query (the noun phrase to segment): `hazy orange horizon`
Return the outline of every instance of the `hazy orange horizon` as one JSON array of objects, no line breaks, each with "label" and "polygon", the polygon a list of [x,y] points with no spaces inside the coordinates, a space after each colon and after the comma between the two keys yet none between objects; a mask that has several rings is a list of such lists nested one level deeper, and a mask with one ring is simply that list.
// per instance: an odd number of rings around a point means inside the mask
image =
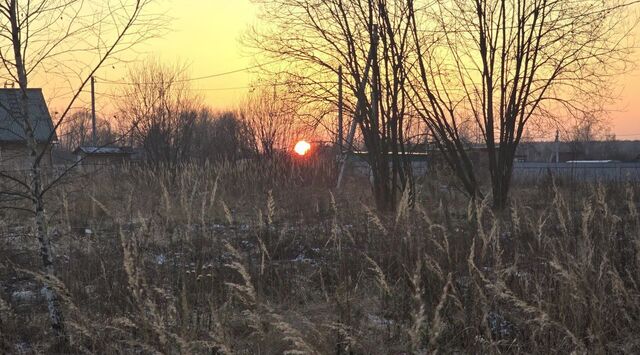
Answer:
[{"label": "hazy orange horizon", "polygon": [[[238,70],[255,64],[240,43],[240,37],[252,24],[257,22],[257,6],[253,5],[250,0],[182,0],[178,1],[168,1],[155,5],[159,11],[165,12],[173,19],[170,25],[170,30],[165,36],[140,44],[131,56],[135,61],[150,57],[156,57],[167,63],[187,63],[191,77],[198,77]],[[640,139],[640,66],[616,80],[615,90],[620,92],[620,97],[615,104],[609,106],[612,130],[619,139]],[[242,71],[232,74],[192,81],[192,89],[201,94],[206,104],[220,110],[234,108],[248,92],[248,87],[252,79],[249,73]],[[97,73],[98,110],[106,117],[112,114],[112,95],[117,95],[119,86],[99,80],[124,81],[127,64],[101,67]],[[76,106],[90,107],[88,92],[83,94]],[[630,61],[640,64],[640,51],[636,51]],[[63,105],[55,100],[52,104],[52,110],[60,110]],[[50,96],[47,85],[43,85],[46,94]],[[636,29],[635,33],[640,34],[640,29]]]}]

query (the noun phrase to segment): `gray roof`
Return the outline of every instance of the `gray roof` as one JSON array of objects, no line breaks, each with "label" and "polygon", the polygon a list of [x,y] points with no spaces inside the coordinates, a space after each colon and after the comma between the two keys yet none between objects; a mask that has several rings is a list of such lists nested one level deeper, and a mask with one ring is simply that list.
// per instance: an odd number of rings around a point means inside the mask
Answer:
[{"label": "gray roof", "polygon": [[77,154],[81,152],[86,154],[97,155],[126,155],[133,154],[133,150],[129,147],[100,147],[82,146],[75,149],[73,153]]},{"label": "gray roof", "polygon": [[[8,88],[0,88],[0,142],[20,142],[25,140],[25,132],[21,121],[22,117],[20,110],[20,89]],[[41,89],[37,88],[27,89],[29,119],[35,132],[35,137],[38,142],[47,142],[49,136],[53,130],[53,123],[50,115]],[[51,140],[57,140],[55,132]]]}]

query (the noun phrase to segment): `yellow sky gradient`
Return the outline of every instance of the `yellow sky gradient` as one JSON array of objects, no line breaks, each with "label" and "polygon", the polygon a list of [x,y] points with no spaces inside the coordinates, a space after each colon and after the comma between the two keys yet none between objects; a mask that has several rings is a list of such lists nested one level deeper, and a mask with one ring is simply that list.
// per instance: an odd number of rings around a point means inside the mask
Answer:
[{"label": "yellow sky gradient", "polygon": [[[257,22],[257,8],[248,0],[166,0],[156,5],[159,11],[165,12],[173,19],[170,25],[170,30],[164,37],[151,40],[136,47],[136,57],[140,60],[150,56],[158,57],[162,61],[170,63],[182,62],[188,64],[190,77],[197,77],[236,70],[255,64],[241,45],[239,39],[251,24]],[[610,107],[612,130],[619,139],[640,139],[640,53],[636,53],[632,59],[639,66],[635,70],[619,78],[615,86],[621,95],[619,102]],[[250,74],[243,72],[234,74],[194,81],[191,87],[203,96],[206,104],[217,109],[234,108],[246,94],[251,80]],[[100,68],[96,76],[110,80],[123,80],[127,65],[123,63]],[[98,107],[104,117],[111,115],[113,104],[110,96],[98,95]],[[117,94],[118,86],[97,81],[97,93]],[[84,94],[78,105],[88,107],[88,95]]]},{"label": "yellow sky gradient", "polygon": [[[253,63],[240,44],[240,37],[256,19],[255,6],[248,0],[181,0],[161,2],[157,7],[172,18],[169,32],[161,38],[153,39],[135,47],[140,52],[137,56],[139,60],[149,57],[156,57],[168,64],[182,63],[188,65],[188,73],[192,78],[227,72],[247,67]],[[207,104],[215,108],[222,109],[235,106],[247,92],[246,88],[252,80],[246,71],[214,78],[193,81],[191,87],[203,96]],[[115,67],[106,67],[98,71],[98,77],[117,81],[125,80],[126,64],[122,64]],[[103,83],[100,90],[114,90],[113,85]]]}]

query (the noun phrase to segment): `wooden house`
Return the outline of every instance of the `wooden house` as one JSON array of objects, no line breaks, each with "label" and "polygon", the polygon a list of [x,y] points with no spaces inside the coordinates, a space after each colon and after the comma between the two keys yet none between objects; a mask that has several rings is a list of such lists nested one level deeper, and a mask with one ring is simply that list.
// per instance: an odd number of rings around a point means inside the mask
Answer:
[{"label": "wooden house", "polygon": [[[0,169],[27,169],[31,163],[30,158],[31,152],[27,145],[23,116],[20,109],[20,89],[10,88],[0,88]],[[51,151],[53,143],[58,141],[50,115],[41,89],[35,88],[27,89],[29,121],[34,132],[39,152],[45,152],[44,159],[40,162],[47,167],[52,165]]]}]

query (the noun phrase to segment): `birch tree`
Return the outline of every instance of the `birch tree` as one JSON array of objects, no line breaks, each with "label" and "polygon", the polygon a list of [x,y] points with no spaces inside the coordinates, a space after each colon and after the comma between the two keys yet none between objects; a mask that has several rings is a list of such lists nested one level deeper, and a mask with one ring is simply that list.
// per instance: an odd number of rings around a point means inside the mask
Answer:
[{"label": "birch tree", "polygon": [[[66,118],[83,89],[96,70],[109,60],[116,57],[134,44],[157,34],[161,27],[156,21],[158,17],[146,12],[151,0],[123,0],[119,1],[103,0],[1,0],[0,5],[0,60],[4,69],[2,74],[17,83],[19,91],[19,112],[12,119],[19,121],[24,131],[24,142],[29,152],[28,177],[13,176],[4,172],[0,173],[2,179],[10,180],[20,190],[13,193],[27,201],[24,209],[29,211],[33,217],[35,232],[40,248],[40,254],[45,281],[44,288],[51,325],[61,350],[68,342],[63,314],[59,296],[52,286],[55,275],[54,261],[47,219],[45,194],[61,176],[44,181],[43,160],[47,150],[39,149],[34,130],[27,93],[34,76],[61,74],[57,79],[71,84],[72,94],[65,109],[56,119],[53,127],[58,128]],[[55,128],[49,135],[47,145],[55,136]],[[13,112],[10,108],[2,107],[9,112]]]}]

